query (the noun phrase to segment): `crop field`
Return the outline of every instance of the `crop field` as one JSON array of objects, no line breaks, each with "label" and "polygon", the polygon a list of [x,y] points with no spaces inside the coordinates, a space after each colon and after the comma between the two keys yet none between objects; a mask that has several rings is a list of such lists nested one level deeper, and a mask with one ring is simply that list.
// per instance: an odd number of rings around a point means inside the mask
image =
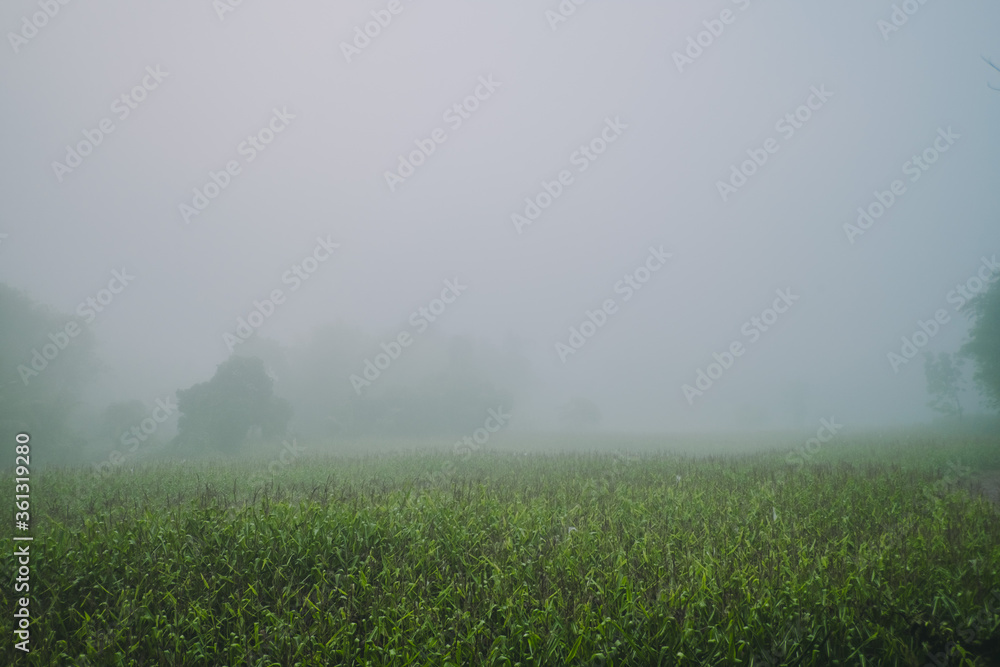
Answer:
[{"label": "crop field", "polygon": [[[805,457],[777,448],[755,454],[698,456],[670,451],[611,451],[541,454],[488,448],[465,457],[439,451],[353,456],[310,456],[268,473],[264,464],[213,462],[147,463],[97,478],[91,470],[50,468],[33,477],[32,650],[19,665],[506,665],[997,665],[1000,654],[1000,517],[993,499],[981,490],[1000,463],[998,439],[925,436],[843,439]],[[4,664],[13,664],[12,642],[6,642]],[[11,637],[10,613],[3,615],[4,636]],[[17,570],[8,550],[4,571]]]}]

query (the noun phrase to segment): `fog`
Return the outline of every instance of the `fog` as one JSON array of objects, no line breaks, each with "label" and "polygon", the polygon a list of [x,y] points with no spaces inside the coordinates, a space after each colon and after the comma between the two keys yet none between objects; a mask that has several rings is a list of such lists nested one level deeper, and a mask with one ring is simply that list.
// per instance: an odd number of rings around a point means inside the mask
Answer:
[{"label": "fog", "polygon": [[[812,429],[830,417],[850,428],[917,425],[932,421],[921,352],[955,352],[968,337],[967,296],[995,279],[1000,240],[997,180],[1000,148],[1000,72],[985,61],[1000,62],[997,3],[767,3],[751,0],[682,4],[634,0],[620,3],[310,2],[47,3],[18,0],[0,8],[7,43],[0,61],[3,107],[0,189],[0,281],[91,332],[100,367],[87,376],[77,409],[82,423],[112,403],[155,401],[208,380],[233,353],[262,357],[301,434],[323,438],[353,395],[385,396],[402,387],[419,397],[433,377],[476,378],[441,396],[469,396],[463,386],[485,386],[475,410],[501,406],[511,413],[510,431],[534,432],[577,427],[631,433]],[[47,341],[43,335],[0,354],[9,391],[20,391],[58,368],[60,358],[27,382],[19,371]],[[600,419],[559,418],[574,398],[599,408]],[[446,410],[423,416],[424,436],[452,430]],[[962,396],[967,413],[984,409],[972,384]],[[107,288],[114,298],[97,310],[85,304]],[[363,375],[381,352],[384,369]]]}]

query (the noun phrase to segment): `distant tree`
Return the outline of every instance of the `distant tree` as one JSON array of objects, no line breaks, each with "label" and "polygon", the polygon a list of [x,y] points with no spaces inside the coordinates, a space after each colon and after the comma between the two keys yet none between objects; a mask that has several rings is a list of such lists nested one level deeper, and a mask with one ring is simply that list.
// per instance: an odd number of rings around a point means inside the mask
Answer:
[{"label": "distant tree", "polygon": [[178,444],[214,448],[230,454],[237,451],[244,442],[252,429],[258,428],[265,438],[277,437],[285,433],[292,414],[290,403],[273,395],[273,379],[268,376],[263,362],[255,357],[234,356],[221,364],[211,380],[177,392],[179,417],[178,424]]},{"label": "distant tree", "polygon": [[963,412],[960,399],[963,359],[948,353],[926,353],[924,367],[927,384],[927,389],[931,399],[927,406],[947,416],[959,417]]},{"label": "distant tree", "polygon": [[51,453],[76,441],[72,434],[71,418],[79,403],[86,385],[100,369],[91,332],[72,316],[60,313],[36,303],[24,293],[0,283],[0,436],[9,439],[18,431],[27,431],[38,444],[45,443],[38,451]]},{"label": "distant tree", "polygon": [[278,370],[279,379],[275,386],[297,406],[294,424],[297,432],[317,438],[350,439],[367,436],[447,437],[469,433],[482,426],[488,409],[514,409],[514,392],[525,384],[530,365],[516,347],[516,340],[509,336],[503,347],[469,336],[450,336],[430,330],[420,337],[420,344],[404,348],[387,369],[380,367],[379,377],[364,362],[371,363],[383,350],[379,342],[386,339],[368,335],[342,322],[319,329],[301,345],[288,348],[285,354],[285,370]]},{"label": "distant tree", "polygon": [[276,364],[274,368],[278,376],[277,386],[281,388],[281,393],[295,404],[296,413],[294,424],[295,431],[315,438],[352,437],[363,431],[356,406],[362,397],[356,392],[348,378],[353,374],[362,373],[363,363],[358,361],[371,355],[371,347],[378,347],[378,343],[347,324],[339,322],[318,328],[302,343],[287,350],[284,356],[284,365]]},{"label": "distant tree", "polygon": [[594,402],[584,397],[574,397],[566,404],[558,408],[558,415],[561,422],[571,428],[595,428],[600,424],[602,417],[600,410]]},{"label": "distant tree", "polygon": [[252,337],[237,348],[233,355],[247,357],[257,357],[264,363],[267,373],[276,383],[280,382],[281,376],[285,375],[288,369],[286,350],[281,344],[274,340],[258,334]]},{"label": "distant tree", "polygon": [[423,436],[467,433],[481,426],[487,409],[512,408],[513,402],[511,394],[496,387],[489,381],[475,374],[467,374],[451,366],[443,371],[423,378],[419,386],[389,386],[376,397],[362,397],[356,404],[356,410],[360,407],[366,431],[381,435],[400,435]]},{"label": "distant tree", "polygon": [[993,283],[988,289],[971,300],[966,308],[972,322],[969,341],[962,346],[960,354],[972,360],[976,366],[974,379],[983,391],[988,402],[992,408],[1000,409],[1000,280]]}]

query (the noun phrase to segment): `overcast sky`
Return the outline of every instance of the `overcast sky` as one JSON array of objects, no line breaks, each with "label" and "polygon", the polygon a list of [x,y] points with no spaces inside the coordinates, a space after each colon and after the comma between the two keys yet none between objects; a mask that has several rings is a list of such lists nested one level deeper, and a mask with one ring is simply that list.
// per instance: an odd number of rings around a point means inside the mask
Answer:
[{"label": "overcast sky", "polygon": [[[994,2],[698,2],[570,2],[541,2],[373,1],[345,3],[204,0],[160,3],[12,0],[1,7],[0,136],[0,280],[68,314],[108,284],[117,269],[135,277],[91,323],[109,370],[96,386],[110,400],[145,400],[205,380],[230,353],[223,336],[276,288],[286,297],[256,333],[293,345],[321,324],[342,320],[387,340],[410,328],[409,315],[442,294],[447,279],[467,286],[434,324],[435,331],[501,340],[509,332],[526,340],[538,380],[533,400],[557,404],[581,394],[600,404],[608,427],[639,430],[803,425],[832,415],[851,427],[928,420],[922,362],[890,363],[921,325],[936,332],[921,350],[952,351],[964,340],[968,327],[950,293],[1000,256],[1000,91],[1000,75],[982,57],[1000,62],[1000,7]],[[699,394],[684,391],[737,341],[742,352]],[[297,290],[285,273],[308,257],[328,257]],[[865,229],[852,230],[861,208],[879,211],[878,197],[892,205]],[[589,319],[604,323],[576,349],[570,333]],[[412,174],[399,163],[424,145]],[[626,274],[648,281],[628,297]],[[949,318],[936,328],[925,323],[941,308]],[[319,239],[340,247],[313,255]],[[536,217],[525,198],[548,205]]]}]

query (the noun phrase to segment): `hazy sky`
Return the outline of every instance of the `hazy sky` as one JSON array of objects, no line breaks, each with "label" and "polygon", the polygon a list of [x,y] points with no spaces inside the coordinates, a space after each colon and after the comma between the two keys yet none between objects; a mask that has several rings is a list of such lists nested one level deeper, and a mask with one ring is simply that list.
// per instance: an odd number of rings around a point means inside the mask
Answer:
[{"label": "hazy sky", "polygon": [[[700,2],[439,2],[270,3],[259,0],[155,3],[13,0],[0,7],[1,146],[0,281],[26,290],[32,298],[71,314],[123,269],[136,277],[92,323],[109,370],[96,386],[112,400],[147,400],[207,379],[230,352],[222,337],[276,288],[286,297],[258,333],[292,345],[322,323],[344,320],[389,340],[454,279],[468,286],[432,326],[441,333],[469,333],[498,341],[509,332],[526,339],[539,380],[533,398],[543,407],[581,394],[596,400],[612,428],[662,429],[805,424],[832,416],[851,426],[927,419],[921,358],[893,369],[887,357],[941,308],[950,316],[922,350],[955,350],[968,329],[949,292],[978,274],[984,257],[1000,256],[1000,91],[1000,75],[981,58],[1000,60],[1000,7],[994,2]],[[609,299],[615,301],[605,324],[564,362],[556,347]],[[682,391],[737,340],[744,351],[701,396]],[[312,256],[320,238],[339,245],[297,290],[285,273]],[[435,149],[403,182],[386,183],[419,142]],[[546,189],[561,193],[530,225],[511,221]],[[861,234],[845,231],[878,197],[893,204]],[[228,185],[186,221],[210,175]],[[101,141],[69,172],[66,152],[88,136]],[[718,186],[755,155],[744,184],[723,194]],[[764,330],[751,323],[778,300],[783,313]],[[626,302],[625,274],[646,279],[646,266],[659,266]],[[556,22],[560,6],[574,13]]]}]

